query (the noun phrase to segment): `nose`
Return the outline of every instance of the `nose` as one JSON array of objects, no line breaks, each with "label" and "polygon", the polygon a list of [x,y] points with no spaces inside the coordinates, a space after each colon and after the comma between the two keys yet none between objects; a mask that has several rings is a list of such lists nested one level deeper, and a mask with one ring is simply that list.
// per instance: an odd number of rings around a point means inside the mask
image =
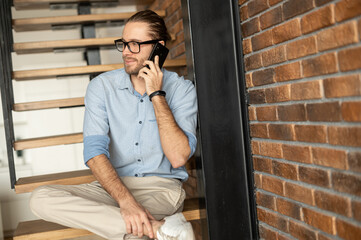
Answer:
[{"label": "nose", "polygon": [[128,45],[125,45],[123,49],[123,55],[129,55],[133,53],[131,52]]}]

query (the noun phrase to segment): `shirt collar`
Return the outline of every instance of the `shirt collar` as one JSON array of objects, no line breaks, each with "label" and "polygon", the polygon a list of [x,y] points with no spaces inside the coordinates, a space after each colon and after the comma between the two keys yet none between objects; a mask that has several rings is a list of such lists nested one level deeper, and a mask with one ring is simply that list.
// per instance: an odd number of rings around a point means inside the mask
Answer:
[{"label": "shirt collar", "polygon": [[119,84],[118,88],[121,90],[125,89],[129,89],[129,90],[133,91],[133,86],[130,79],[130,75],[125,72],[124,67],[120,73],[119,78]]}]

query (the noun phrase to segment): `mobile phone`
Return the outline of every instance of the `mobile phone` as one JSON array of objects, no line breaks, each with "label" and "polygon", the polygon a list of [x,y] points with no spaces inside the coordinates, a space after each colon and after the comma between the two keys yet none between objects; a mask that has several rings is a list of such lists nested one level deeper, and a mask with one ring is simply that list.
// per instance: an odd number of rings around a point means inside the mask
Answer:
[{"label": "mobile phone", "polygon": [[[161,69],[163,65],[168,54],[169,51],[170,50],[158,42],[154,45],[154,46],[150,55],[148,59],[149,60],[154,62],[154,59],[158,54],[159,58],[159,66]],[[147,67],[149,68],[148,64]]]}]

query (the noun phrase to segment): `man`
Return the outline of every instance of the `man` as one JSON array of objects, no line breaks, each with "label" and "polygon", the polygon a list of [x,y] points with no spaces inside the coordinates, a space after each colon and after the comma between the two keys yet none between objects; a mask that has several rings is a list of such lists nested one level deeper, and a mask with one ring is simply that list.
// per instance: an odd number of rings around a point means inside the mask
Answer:
[{"label": "man", "polygon": [[191,225],[186,221],[181,213],[185,196],[182,184],[188,177],[184,165],[193,154],[196,146],[196,138],[195,134],[197,114],[196,92],[193,84],[174,73],[160,69],[158,63],[159,57],[155,57],[155,62],[147,61],[154,44],[158,42],[164,45],[170,38],[163,19],[149,9],[133,15],[126,23],[123,32],[123,38],[116,41],[117,49],[123,53],[124,68],[102,74],[91,81],[88,87],[85,99],[84,136],[84,160],[98,181],[92,183],[75,186],[47,186],[38,188],[33,192],[30,203],[33,212],[43,219],[71,227],[86,229],[108,239],[144,239],[143,235],[159,239],[180,239],[189,240],[194,238]]}]

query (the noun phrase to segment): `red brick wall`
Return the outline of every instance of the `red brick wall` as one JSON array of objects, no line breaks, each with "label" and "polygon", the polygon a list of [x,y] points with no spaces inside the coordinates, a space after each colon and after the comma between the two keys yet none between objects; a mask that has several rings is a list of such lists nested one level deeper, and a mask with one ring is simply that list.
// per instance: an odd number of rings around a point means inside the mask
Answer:
[{"label": "red brick wall", "polygon": [[249,112],[257,206],[260,236],[265,239],[361,239],[361,69],[361,0],[239,0],[246,80],[250,103]]}]

